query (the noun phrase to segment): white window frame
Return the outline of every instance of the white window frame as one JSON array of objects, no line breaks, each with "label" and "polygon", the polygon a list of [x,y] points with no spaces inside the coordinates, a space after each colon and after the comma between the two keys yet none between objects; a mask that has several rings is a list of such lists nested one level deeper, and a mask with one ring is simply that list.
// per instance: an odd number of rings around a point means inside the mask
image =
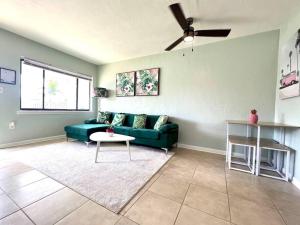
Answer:
[{"label": "white window frame", "polygon": [[[19,114],[62,114],[72,112],[72,113],[83,112],[92,112],[92,97],[91,92],[93,81],[93,77],[79,73],[77,73],[65,70],[34,60],[28,58],[22,57],[20,60],[20,76],[22,76],[22,63],[33,66],[43,69],[43,82],[45,82],[45,70],[49,70],[52,71],[66,75],[75,77],[77,78],[76,85],[76,109],[49,109],[45,108],[44,102],[45,100],[45,93],[44,95],[45,88],[43,84],[43,104],[42,108],[22,108],[22,104],[21,103],[22,101],[21,90],[22,87],[20,78],[20,110],[16,113]],[[90,81],[89,92],[89,109],[78,109],[78,78],[83,79],[89,80]]]}]

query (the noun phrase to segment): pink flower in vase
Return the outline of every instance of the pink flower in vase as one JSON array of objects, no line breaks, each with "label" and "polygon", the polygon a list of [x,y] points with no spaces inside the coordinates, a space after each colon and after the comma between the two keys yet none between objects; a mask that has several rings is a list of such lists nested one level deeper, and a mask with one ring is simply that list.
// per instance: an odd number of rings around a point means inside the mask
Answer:
[{"label": "pink flower in vase", "polygon": [[112,126],[108,127],[106,130],[106,134],[107,132],[109,136],[112,137],[114,133],[114,130]]},{"label": "pink flower in vase", "polygon": [[254,109],[252,110],[251,111],[251,112],[249,116],[249,122],[253,124],[257,124],[258,120],[258,115],[256,113],[258,112]]}]

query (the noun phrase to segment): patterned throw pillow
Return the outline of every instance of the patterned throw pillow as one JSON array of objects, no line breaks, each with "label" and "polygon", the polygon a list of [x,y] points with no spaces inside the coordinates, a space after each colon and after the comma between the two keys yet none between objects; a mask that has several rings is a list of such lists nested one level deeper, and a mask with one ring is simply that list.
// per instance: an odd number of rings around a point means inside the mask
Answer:
[{"label": "patterned throw pillow", "polygon": [[116,113],[111,124],[113,126],[122,126],[125,119],[125,114],[118,113],[117,115]]},{"label": "patterned throw pillow", "polygon": [[108,123],[110,118],[111,114],[110,112],[100,112],[99,110],[97,117],[97,123]]},{"label": "patterned throw pillow", "polygon": [[141,114],[139,115],[135,115],[134,118],[133,126],[131,126],[135,129],[141,128],[145,128],[147,115],[145,114]]},{"label": "patterned throw pillow", "polygon": [[154,126],[155,131],[156,130],[159,130],[162,125],[166,124],[168,120],[168,116],[164,115],[161,115],[158,119]]}]

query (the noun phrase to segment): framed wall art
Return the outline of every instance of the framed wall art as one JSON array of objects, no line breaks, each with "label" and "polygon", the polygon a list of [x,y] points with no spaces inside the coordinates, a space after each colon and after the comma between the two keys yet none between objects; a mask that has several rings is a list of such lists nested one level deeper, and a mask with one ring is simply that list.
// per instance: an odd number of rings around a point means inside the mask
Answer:
[{"label": "framed wall art", "polygon": [[9,69],[5,68],[0,68],[0,83],[2,83],[14,85],[16,84],[16,71],[14,70]]},{"label": "framed wall art", "polygon": [[293,35],[282,47],[280,51],[279,62],[279,67],[280,71],[279,72],[281,76],[280,80],[279,95],[280,99],[285,99],[298,96],[300,95],[299,76],[299,68],[300,46],[300,30],[298,30],[298,32]]},{"label": "framed wall art", "polygon": [[160,69],[158,68],[152,68],[150,69],[138,70],[136,73],[136,85],[135,83],[136,96],[158,96],[159,94],[159,83]]},{"label": "framed wall art", "polygon": [[117,97],[134,96],[135,94],[135,72],[134,71],[130,72],[116,73],[116,95]]}]

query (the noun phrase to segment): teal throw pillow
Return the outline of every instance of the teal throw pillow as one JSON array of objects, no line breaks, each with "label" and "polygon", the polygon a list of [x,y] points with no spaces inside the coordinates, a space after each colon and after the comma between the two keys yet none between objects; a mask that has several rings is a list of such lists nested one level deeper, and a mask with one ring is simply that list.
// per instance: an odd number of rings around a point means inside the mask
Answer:
[{"label": "teal throw pillow", "polygon": [[142,114],[138,115],[135,115],[134,118],[133,126],[131,126],[135,129],[141,128],[145,128],[147,116],[146,114]]},{"label": "teal throw pillow", "polygon": [[111,114],[110,112],[103,112],[99,111],[97,117],[97,123],[109,123],[109,121]]},{"label": "teal throw pillow", "polygon": [[156,130],[159,130],[161,127],[162,126],[167,123],[168,119],[168,116],[164,115],[161,115],[158,119],[154,126],[155,131]]},{"label": "teal throw pillow", "polygon": [[111,124],[113,126],[122,126],[125,119],[125,114],[119,113],[117,115],[116,113]]}]

